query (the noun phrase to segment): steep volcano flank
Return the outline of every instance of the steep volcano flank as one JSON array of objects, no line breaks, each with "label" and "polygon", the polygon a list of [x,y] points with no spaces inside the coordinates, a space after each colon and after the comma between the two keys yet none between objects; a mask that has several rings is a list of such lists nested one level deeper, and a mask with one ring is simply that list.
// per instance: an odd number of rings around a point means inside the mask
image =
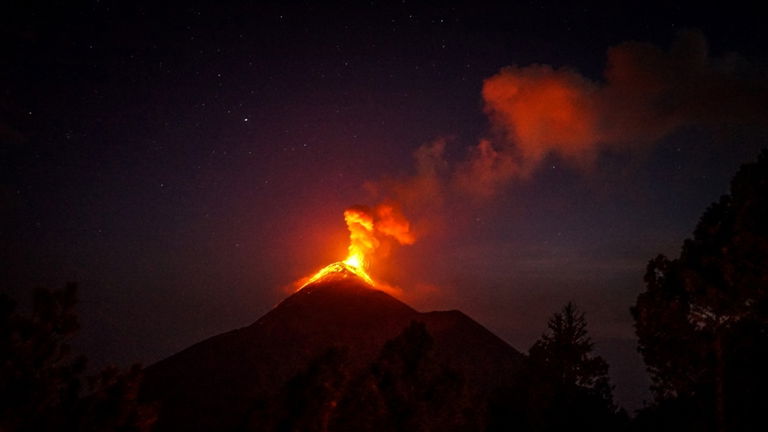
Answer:
[{"label": "steep volcano flank", "polygon": [[348,353],[346,367],[351,375],[357,374],[374,361],[387,341],[396,337],[413,321],[424,322],[434,341],[434,361],[457,371],[463,376],[468,391],[480,400],[497,385],[505,380],[512,381],[523,359],[520,353],[461,312],[456,311],[421,313],[383,292],[373,289],[357,277],[341,277],[336,276],[311,283],[285,300],[250,326],[209,338],[147,368],[142,395],[142,399],[160,402],[161,408],[156,431],[183,430],[193,431],[234,429],[245,425],[250,413],[275,397],[289,379],[305,369],[311,361],[332,347],[340,347]]}]

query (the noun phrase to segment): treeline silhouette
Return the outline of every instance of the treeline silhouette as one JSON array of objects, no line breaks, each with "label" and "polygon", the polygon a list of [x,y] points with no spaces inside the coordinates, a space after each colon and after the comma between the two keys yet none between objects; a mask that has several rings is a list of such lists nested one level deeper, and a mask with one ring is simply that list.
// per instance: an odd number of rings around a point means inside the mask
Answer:
[{"label": "treeline silhouette", "polygon": [[16,312],[16,303],[8,296],[0,292],[0,432],[97,431],[114,431],[137,432],[149,431],[154,422],[155,410],[152,405],[139,403],[138,398],[142,367],[135,365],[126,370],[108,367],[91,376],[86,375],[86,357],[72,353],[70,341],[80,327],[75,311],[77,286],[69,283],[62,289],[52,291],[41,289],[35,290],[31,314],[27,316]]},{"label": "treeline silhouette", "polygon": [[549,321],[549,331],[533,346],[524,370],[520,371],[519,384],[512,387],[500,387],[487,402],[478,403],[468,392],[461,373],[433,362],[432,338],[423,323],[414,322],[398,336],[386,343],[376,360],[356,376],[351,376],[346,365],[346,354],[343,348],[332,348],[319,356],[304,370],[286,384],[279,396],[256,410],[244,430],[295,431],[359,431],[363,432],[396,431],[560,430],[566,426],[583,430],[619,430],[627,425],[628,417],[613,404],[607,375],[608,365],[601,357],[592,355],[592,344],[587,334],[585,317],[569,303]]},{"label": "treeline silhouette", "polygon": [[[552,315],[541,338],[533,344],[513,385],[499,385],[486,400],[478,401],[461,373],[434,360],[433,339],[422,322],[414,322],[382,347],[377,357],[363,370],[350,368],[346,347],[329,347],[286,383],[274,398],[254,401],[240,431],[539,431],[574,430],[609,431],[768,431],[768,151],[762,151],[756,162],[743,165],[732,180],[730,192],[704,212],[691,238],[684,242],[680,256],[672,259],[659,255],[647,264],[644,289],[631,309],[640,351],[652,381],[653,401],[630,417],[614,403],[606,360],[594,354],[585,316],[571,302]],[[68,342],[77,329],[75,285],[68,285],[60,291],[37,290],[31,317],[16,314],[12,299],[0,294],[0,432],[69,430],[151,431],[159,407],[137,399],[142,370],[137,365],[123,372],[112,368],[87,378],[84,357],[73,355]]]},{"label": "treeline silhouette", "polygon": [[499,387],[487,402],[478,403],[467,391],[462,374],[432,362],[432,339],[423,323],[414,322],[397,337],[386,344],[377,359],[359,376],[345,375],[344,350],[334,348],[320,356],[305,370],[286,385],[281,396],[259,413],[249,430],[302,431],[451,431],[560,430],[566,426],[583,430],[619,430],[627,425],[628,417],[613,404],[607,373],[608,365],[601,357],[592,355],[592,344],[587,334],[585,316],[569,304],[549,320],[549,331],[534,345],[515,386]]},{"label": "treeline silhouette", "polygon": [[768,431],[768,150],[762,150],[756,162],[743,165],[732,180],[729,193],[704,211],[691,239],[685,240],[679,258],[671,259],[661,255],[649,262],[645,276],[646,291],[639,295],[632,309],[640,350],[653,383],[654,404],[640,412],[636,420],[636,429],[661,431],[686,429],[705,431]]},{"label": "treeline silhouette", "polygon": [[423,323],[414,322],[399,335],[385,344],[376,360],[359,375],[350,375],[344,348],[331,348],[313,361],[308,368],[289,381],[279,396],[263,409],[254,413],[247,430],[304,431],[326,431],[330,430],[371,431],[407,430],[411,431],[434,430],[460,430],[470,424],[472,413],[464,411],[468,401],[460,374],[432,361],[432,339]]}]

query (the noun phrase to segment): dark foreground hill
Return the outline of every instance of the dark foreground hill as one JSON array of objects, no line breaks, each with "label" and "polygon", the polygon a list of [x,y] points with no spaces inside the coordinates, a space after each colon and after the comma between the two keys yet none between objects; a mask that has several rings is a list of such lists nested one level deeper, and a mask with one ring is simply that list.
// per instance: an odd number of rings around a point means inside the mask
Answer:
[{"label": "dark foreground hill", "polygon": [[[462,409],[477,417],[482,416],[489,393],[500,384],[513,384],[524,359],[520,353],[459,310],[421,313],[383,292],[374,289],[349,273],[319,280],[292,295],[250,326],[212,337],[147,368],[144,381],[142,399],[157,402],[160,407],[157,430],[212,431],[245,430],[268,430],[276,400],[281,398],[291,378],[306,371],[312,362],[334,347],[343,352],[344,376],[350,379],[365,376],[382,353],[387,341],[397,337],[414,322],[423,323],[429,337],[429,366],[432,370],[449,371],[462,383]],[[439,399],[442,395],[426,392],[409,398]],[[329,409],[336,407],[337,401],[329,401]],[[323,390],[331,384],[321,383]],[[379,379],[383,376],[379,366]],[[308,398],[316,397],[310,392]]]}]

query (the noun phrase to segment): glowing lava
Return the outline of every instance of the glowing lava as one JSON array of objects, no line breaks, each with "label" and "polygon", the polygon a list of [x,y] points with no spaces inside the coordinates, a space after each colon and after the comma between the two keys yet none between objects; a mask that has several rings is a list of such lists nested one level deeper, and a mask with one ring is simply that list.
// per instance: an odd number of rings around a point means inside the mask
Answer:
[{"label": "glowing lava", "polygon": [[380,245],[380,241],[377,237],[377,233],[386,236],[390,236],[402,244],[412,244],[415,240],[410,230],[410,223],[391,205],[378,205],[373,213],[364,207],[353,207],[345,210],[344,216],[350,235],[350,244],[348,250],[348,256],[342,261],[333,263],[323,268],[300,285],[300,289],[327,276],[337,276],[346,277],[351,274],[357,276],[373,287],[377,285],[368,273],[370,258]]},{"label": "glowing lava", "polygon": [[367,258],[378,247],[379,243],[374,234],[374,221],[372,215],[360,208],[350,208],[344,212],[345,221],[350,232],[350,239],[349,252],[347,258],[343,261],[331,264],[322,269],[310,278],[301,288],[318,280],[326,276],[336,274],[342,274],[346,271],[358,276],[371,285],[376,285],[366,271],[370,263]]},{"label": "glowing lava", "polygon": [[336,262],[323,268],[313,276],[298,289],[300,289],[317,281],[325,277],[336,276],[347,277],[349,272],[359,277],[372,286],[376,285],[367,273],[363,269],[349,265],[344,262]]}]

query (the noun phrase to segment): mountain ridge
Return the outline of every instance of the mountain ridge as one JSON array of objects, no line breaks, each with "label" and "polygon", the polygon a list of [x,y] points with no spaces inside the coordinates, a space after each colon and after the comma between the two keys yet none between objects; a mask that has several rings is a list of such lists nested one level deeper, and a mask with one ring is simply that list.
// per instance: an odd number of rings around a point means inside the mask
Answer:
[{"label": "mountain ridge", "polygon": [[352,371],[361,371],[374,360],[386,342],[396,337],[412,322],[423,322],[433,339],[436,362],[462,373],[474,393],[487,394],[504,379],[513,380],[524,356],[478,323],[458,310],[419,312],[397,299],[364,283],[356,277],[333,277],[316,281],[288,297],[250,325],[208,338],[146,368],[142,399],[159,402],[161,408],[156,431],[185,430],[194,431],[217,430],[236,430],[256,407],[274,398],[289,379],[304,369],[315,358],[330,348],[343,347],[348,351],[348,364]]}]

